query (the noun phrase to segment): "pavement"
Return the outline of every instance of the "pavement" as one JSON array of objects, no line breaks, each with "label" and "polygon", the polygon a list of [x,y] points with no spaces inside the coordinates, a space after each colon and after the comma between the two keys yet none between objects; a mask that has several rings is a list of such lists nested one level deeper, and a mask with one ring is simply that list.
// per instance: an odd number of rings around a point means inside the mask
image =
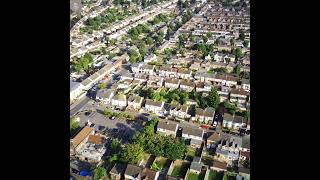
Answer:
[{"label": "pavement", "polygon": [[70,107],[70,116],[73,116],[74,115],[84,107],[90,100],[90,99],[87,95],[85,96],[81,99],[76,102],[71,106]]}]

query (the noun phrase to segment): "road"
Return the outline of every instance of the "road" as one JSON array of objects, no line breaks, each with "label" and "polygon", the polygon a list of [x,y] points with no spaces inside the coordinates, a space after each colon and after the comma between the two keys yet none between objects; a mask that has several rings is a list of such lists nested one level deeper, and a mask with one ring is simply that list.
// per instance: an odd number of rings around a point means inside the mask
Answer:
[{"label": "road", "polygon": [[70,116],[73,116],[74,115],[84,107],[90,100],[90,99],[86,94],[86,96],[76,102],[70,107]]}]

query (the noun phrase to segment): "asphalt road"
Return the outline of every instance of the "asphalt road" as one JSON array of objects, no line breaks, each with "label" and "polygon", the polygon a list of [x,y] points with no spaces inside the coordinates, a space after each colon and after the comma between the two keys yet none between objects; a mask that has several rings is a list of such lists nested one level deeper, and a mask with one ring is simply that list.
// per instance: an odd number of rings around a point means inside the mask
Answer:
[{"label": "asphalt road", "polygon": [[82,107],[83,107],[89,102],[90,98],[87,96],[86,96],[80,100],[76,102],[77,104],[71,109],[70,110],[70,116],[72,116],[76,114],[76,113],[82,109]]}]

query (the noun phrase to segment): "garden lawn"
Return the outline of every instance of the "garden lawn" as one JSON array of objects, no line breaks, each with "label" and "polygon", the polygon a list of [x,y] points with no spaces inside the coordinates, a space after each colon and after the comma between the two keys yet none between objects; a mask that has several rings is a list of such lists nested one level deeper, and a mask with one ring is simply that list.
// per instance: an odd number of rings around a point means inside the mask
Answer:
[{"label": "garden lawn", "polygon": [[151,169],[155,170],[159,171],[157,170],[162,170],[164,167],[167,161],[167,159],[163,157],[157,157],[154,161],[151,167]]},{"label": "garden lawn", "polygon": [[176,177],[183,177],[186,173],[188,169],[188,164],[184,163],[182,163],[180,164],[175,166],[171,174],[171,176]]}]

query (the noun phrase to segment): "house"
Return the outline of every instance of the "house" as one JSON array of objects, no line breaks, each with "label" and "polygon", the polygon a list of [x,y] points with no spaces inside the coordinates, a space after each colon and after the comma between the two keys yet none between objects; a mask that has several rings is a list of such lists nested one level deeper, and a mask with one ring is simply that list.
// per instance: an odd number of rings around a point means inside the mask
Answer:
[{"label": "house", "polygon": [[198,82],[196,85],[196,92],[204,92],[205,91],[204,87],[204,83],[202,82]]},{"label": "house", "polygon": [[248,151],[240,151],[240,153],[239,160],[243,161],[248,160],[250,161],[250,152]]},{"label": "house", "polygon": [[132,109],[138,110],[140,109],[144,98],[136,95],[131,95],[128,99],[128,107],[130,108],[134,108]]},{"label": "house", "polygon": [[135,80],[139,80],[141,83],[146,82],[147,82],[148,78],[147,79],[148,76],[144,74],[138,73],[136,74],[135,75]]},{"label": "house", "polygon": [[190,91],[194,90],[195,86],[195,83],[191,81],[182,80],[181,82],[180,80],[180,89],[187,92],[192,92]]},{"label": "house", "polygon": [[141,72],[145,74],[152,75],[154,75],[155,66],[154,65],[150,65],[146,64],[147,65],[143,65],[141,68]]},{"label": "house", "polygon": [[128,164],[124,173],[125,179],[130,179],[132,180],[141,179],[142,168],[138,166],[134,165]]},{"label": "house", "polygon": [[232,128],[237,130],[241,128],[246,126],[246,119],[244,117],[235,115],[232,122]]},{"label": "house", "polygon": [[164,110],[164,102],[159,102],[148,99],[147,98],[145,105],[145,109],[147,112],[151,112],[156,114],[160,116],[161,116],[165,113],[163,112]]},{"label": "house", "polygon": [[214,159],[213,164],[211,168],[212,169],[219,172],[220,171],[227,171],[227,163],[218,161],[216,159],[215,161]]},{"label": "house", "polygon": [[245,55],[241,60],[240,58],[240,62],[245,66],[250,66],[250,55]]},{"label": "house", "polygon": [[134,74],[132,73],[126,73],[121,76],[121,80],[133,80],[134,78]]},{"label": "house", "polygon": [[119,180],[124,176],[124,172],[126,168],[127,165],[122,163],[117,162],[110,171],[111,172],[109,172],[112,178],[118,180]]},{"label": "house", "polygon": [[241,150],[245,152],[250,152],[250,134],[248,135],[246,135],[242,137],[242,145]]},{"label": "house", "polygon": [[234,76],[226,74],[216,74],[215,76],[214,74],[213,83],[214,81],[215,85],[219,85],[221,86],[221,85],[230,87],[238,85],[237,84],[237,82],[238,78]]},{"label": "house", "polygon": [[116,95],[112,97],[112,106],[114,106],[118,107],[122,109],[126,107],[127,105],[127,100],[126,95],[122,94],[117,94],[119,95]]},{"label": "house", "polygon": [[224,127],[231,128],[233,127],[233,123],[232,123],[234,118],[234,114],[232,115],[228,113],[224,113],[223,118],[222,126]]},{"label": "house", "polygon": [[99,90],[96,95],[96,100],[97,100],[104,103],[105,104],[110,104],[113,96],[114,96],[114,91],[112,90]]},{"label": "house", "polygon": [[157,61],[157,56],[155,54],[151,54],[149,55],[144,57],[144,62],[147,63],[153,62]]},{"label": "house", "polygon": [[137,73],[141,72],[141,68],[143,65],[143,63],[135,63],[131,65],[131,69],[133,73]]},{"label": "house", "polygon": [[241,82],[241,88],[246,91],[249,92],[250,92],[250,79],[242,79]]},{"label": "house", "polygon": [[237,161],[239,158],[239,153],[241,149],[242,143],[242,138],[238,136],[236,136],[230,135],[228,139],[222,139],[221,141],[218,145],[216,149],[216,156],[214,157],[220,161],[225,162],[229,164],[232,164],[232,162]]},{"label": "house", "polygon": [[80,94],[81,95],[83,92],[83,85],[81,83],[75,82],[70,80],[70,100],[71,102],[78,98]]},{"label": "house", "polygon": [[105,144],[106,140],[103,136],[99,135],[89,135],[88,140],[81,148],[77,150],[76,157],[77,157],[81,160],[95,162],[99,162],[104,154],[105,154],[106,150]]},{"label": "house", "polygon": [[77,135],[70,140],[70,155],[75,155],[78,150],[88,141],[89,136],[94,134],[95,133],[94,128],[87,126],[85,126]]},{"label": "house", "polygon": [[178,69],[177,75],[179,78],[186,79],[190,79],[192,74],[192,71],[187,69]]},{"label": "house", "polygon": [[144,168],[141,175],[141,180],[157,180],[159,177],[160,173],[159,171],[155,171],[148,168]]},{"label": "house", "polygon": [[201,122],[203,122],[207,124],[211,122],[213,122],[214,115],[215,113],[215,109],[211,108],[212,107],[208,107],[204,110],[199,108],[196,108],[196,110],[195,119]]},{"label": "house", "polygon": [[177,123],[173,121],[161,120],[158,122],[157,129],[157,133],[161,134],[162,135],[167,135],[165,136],[171,135],[175,137],[176,137],[176,134],[178,130],[178,123]]},{"label": "house", "polygon": [[189,118],[190,118],[190,114],[189,116],[188,111],[189,107],[184,105],[171,105],[170,111],[170,115],[173,117],[177,117],[176,118],[184,120],[184,119]]},{"label": "house", "polygon": [[164,84],[166,88],[175,89],[179,88],[180,80],[179,79],[167,78],[166,78],[164,82],[166,83]]},{"label": "house", "polygon": [[164,82],[164,79],[162,77],[156,76],[149,76],[149,78],[147,82],[147,87],[156,88],[162,87]]},{"label": "house", "polygon": [[226,86],[219,86],[217,93],[218,93],[220,98],[220,102],[223,102],[229,100],[229,94],[230,88]]},{"label": "house", "polygon": [[195,174],[200,174],[201,170],[202,170],[202,166],[199,162],[195,162],[193,161],[190,166],[190,172],[197,173]]},{"label": "house", "polygon": [[237,103],[245,104],[247,101],[247,100],[249,93],[246,91],[242,89],[231,89],[230,92],[230,102]]},{"label": "house", "polygon": [[187,126],[182,128],[182,137],[186,139],[190,139],[191,140],[190,143],[191,146],[199,147],[199,143],[201,145],[203,138],[204,130],[197,128],[193,127],[189,127]]},{"label": "house", "polygon": [[215,148],[218,144],[220,141],[222,137],[222,134],[220,132],[216,132],[216,131],[210,135],[209,136],[207,139],[207,146],[208,150],[210,148]]},{"label": "house", "polygon": [[166,77],[177,77],[177,72],[179,71],[175,68],[173,68],[166,66],[161,66],[158,70],[158,72],[159,76]]}]

